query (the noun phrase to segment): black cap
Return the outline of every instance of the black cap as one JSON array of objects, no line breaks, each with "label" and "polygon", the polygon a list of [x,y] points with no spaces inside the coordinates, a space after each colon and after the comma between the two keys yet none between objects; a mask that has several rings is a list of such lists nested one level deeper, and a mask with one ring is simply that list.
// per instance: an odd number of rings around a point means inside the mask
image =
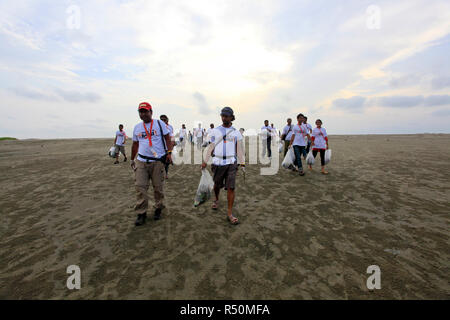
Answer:
[{"label": "black cap", "polygon": [[224,107],[221,111],[220,115],[231,116],[233,117],[233,121],[235,119],[233,110],[229,107],[228,106]]}]

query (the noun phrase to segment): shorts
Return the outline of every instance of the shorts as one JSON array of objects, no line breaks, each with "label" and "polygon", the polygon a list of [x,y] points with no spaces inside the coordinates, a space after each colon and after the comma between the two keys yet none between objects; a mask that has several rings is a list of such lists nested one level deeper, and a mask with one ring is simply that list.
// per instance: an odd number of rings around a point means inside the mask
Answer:
[{"label": "shorts", "polygon": [[117,145],[116,143],[115,148],[115,152],[117,156],[119,153],[120,152],[125,155],[125,146],[123,145]]},{"label": "shorts", "polygon": [[236,163],[237,164],[232,164],[220,166],[212,164],[211,167],[212,171],[214,175],[213,178],[215,186],[221,188],[225,187],[225,190],[229,189],[234,190],[235,188],[236,173],[237,173],[238,164]]}]

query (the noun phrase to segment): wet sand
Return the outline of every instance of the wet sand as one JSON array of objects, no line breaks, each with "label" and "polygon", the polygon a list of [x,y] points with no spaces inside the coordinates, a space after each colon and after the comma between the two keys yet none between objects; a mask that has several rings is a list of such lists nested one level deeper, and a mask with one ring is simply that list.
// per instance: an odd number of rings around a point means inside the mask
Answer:
[{"label": "wet sand", "polygon": [[[222,193],[218,212],[210,210],[211,202],[194,209],[193,202],[201,172],[198,165],[170,166],[170,178],[165,184],[166,208],[160,221],[148,220],[146,225],[136,228],[133,209],[135,202],[134,178],[128,162],[115,165],[107,155],[112,139],[0,141],[0,212],[0,299],[450,299],[450,293],[450,219],[450,135],[363,135],[359,136],[329,136],[333,154],[328,176],[320,175],[318,165],[303,177],[282,169],[274,176],[259,175],[260,165],[248,165],[245,184],[239,171],[235,211],[241,222],[237,227],[226,222],[226,196]],[[369,291],[366,286],[368,265],[378,265],[381,269],[381,290]],[[68,290],[66,267],[74,264],[81,268],[81,290]],[[130,143],[125,148],[130,155]]]}]

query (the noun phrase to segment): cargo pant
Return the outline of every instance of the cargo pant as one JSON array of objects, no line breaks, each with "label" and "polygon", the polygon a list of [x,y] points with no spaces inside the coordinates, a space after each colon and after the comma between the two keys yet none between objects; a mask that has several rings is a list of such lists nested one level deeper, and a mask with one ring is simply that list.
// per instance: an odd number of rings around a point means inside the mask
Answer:
[{"label": "cargo pant", "polygon": [[135,183],[135,187],[137,194],[137,202],[135,208],[135,213],[140,214],[147,212],[148,207],[148,203],[149,197],[147,192],[150,184],[150,179],[152,182],[155,203],[154,204],[154,209],[163,208],[163,204],[164,196],[163,189],[165,177],[164,172],[164,164],[160,161],[150,162],[148,163],[136,160]]}]

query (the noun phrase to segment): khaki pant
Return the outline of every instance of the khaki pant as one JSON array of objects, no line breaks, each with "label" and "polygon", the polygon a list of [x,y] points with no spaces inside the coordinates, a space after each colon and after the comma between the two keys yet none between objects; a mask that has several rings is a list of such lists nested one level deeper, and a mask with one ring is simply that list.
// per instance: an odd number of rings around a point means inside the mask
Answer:
[{"label": "khaki pant", "polygon": [[164,164],[160,161],[151,162],[147,163],[137,160],[136,160],[135,183],[135,187],[137,194],[137,202],[135,208],[135,213],[140,214],[147,212],[148,207],[148,203],[149,197],[147,192],[149,187],[149,180],[151,180],[153,188],[155,201],[154,206],[155,209],[159,208],[163,209],[163,202],[164,196],[163,189],[165,176],[164,173]]}]

